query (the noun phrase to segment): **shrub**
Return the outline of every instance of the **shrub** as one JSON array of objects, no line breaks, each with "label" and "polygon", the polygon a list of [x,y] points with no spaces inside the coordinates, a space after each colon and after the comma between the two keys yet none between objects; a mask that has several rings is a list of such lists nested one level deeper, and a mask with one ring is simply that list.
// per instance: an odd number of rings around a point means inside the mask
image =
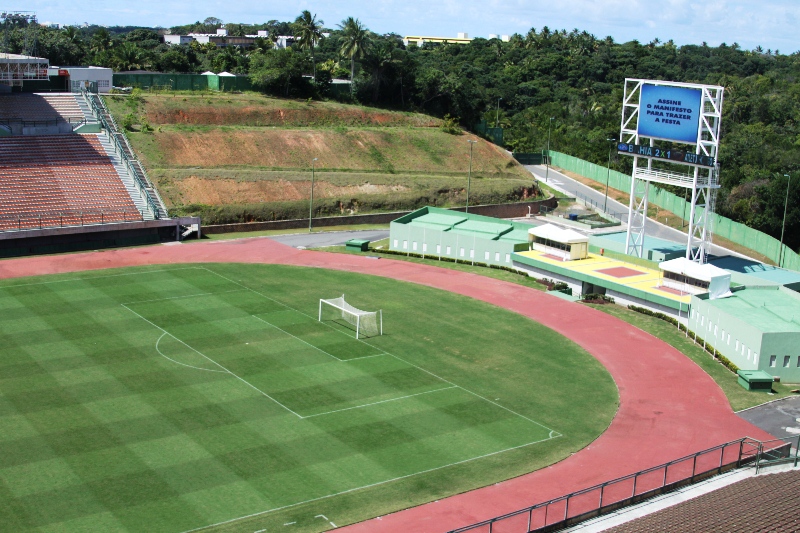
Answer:
[{"label": "shrub", "polygon": [[641,307],[629,304],[628,308],[633,311],[660,319],[677,326],[679,330],[693,336],[693,338],[698,344],[702,342],[705,350],[724,366],[734,373],[738,373],[739,367],[719,352],[702,338],[698,337],[697,333],[690,330],[684,325],[679,323],[677,319],[663,313],[657,312]]},{"label": "shrub", "polygon": [[457,118],[452,117],[448,114],[446,114],[443,119],[440,128],[443,132],[454,135],[462,135],[463,131],[460,126]]}]

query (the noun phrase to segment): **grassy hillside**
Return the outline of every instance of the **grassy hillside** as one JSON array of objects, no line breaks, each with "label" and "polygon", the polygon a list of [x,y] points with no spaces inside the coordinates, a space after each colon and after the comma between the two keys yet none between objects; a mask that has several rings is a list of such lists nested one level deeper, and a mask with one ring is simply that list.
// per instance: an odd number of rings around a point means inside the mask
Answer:
[{"label": "grassy hillside", "polygon": [[135,124],[128,136],[173,213],[202,215],[206,223],[218,223],[303,217],[307,209],[311,183],[311,162],[316,157],[315,214],[321,215],[415,208],[424,205],[446,206],[464,204],[470,156],[468,140],[474,140],[471,203],[502,203],[537,195],[530,174],[500,148],[471,135],[446,133],[438,119],[419,114],[379,110],[337,103],[282,100],[255,94],[232,95],[228,94],[170,94],[139,97],[110,97],[106,101],[119,122]]}]

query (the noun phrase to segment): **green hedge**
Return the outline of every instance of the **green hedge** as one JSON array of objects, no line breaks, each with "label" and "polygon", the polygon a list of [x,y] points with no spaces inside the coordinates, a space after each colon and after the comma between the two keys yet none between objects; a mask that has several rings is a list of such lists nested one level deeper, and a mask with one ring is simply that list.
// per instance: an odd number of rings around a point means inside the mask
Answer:
[{"label": "green hedge", "polygon": [[690,330],[673,317],[659,312],[655,312],[646,308],[630,305],[627,308],[633,311],[660,319],[670,323],[678,327],[680,331],[684,331],[692,335],[694,340],[698,343],[702,342],[705,350],[710,354],[724,366],[736,375],[739,367],[719,352],[703,339],[697,336],[697,333]]}]

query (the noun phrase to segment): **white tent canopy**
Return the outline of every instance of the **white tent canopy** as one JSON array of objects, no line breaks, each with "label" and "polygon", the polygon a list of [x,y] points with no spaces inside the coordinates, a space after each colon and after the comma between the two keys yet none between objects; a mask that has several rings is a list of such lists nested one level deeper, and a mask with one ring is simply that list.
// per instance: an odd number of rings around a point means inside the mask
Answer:
[{"label": "white tent canopy", "polygon": [[223,77],[235,77],[235,75],[230,73],[226,71],[224,71],[220,73],[219,72],[218,76]]},{"label": "white tent canopy", "polygon": [[537,237],[564,244],[589,243],[589,238],[573,230],[560,228],[550,223],[528,229],[529,236]]},{"label": "white tent canopy", "polygon": [[217,75],[214,72],[210,71],[206,71],[202,73],[200,74],[202,75]]}]

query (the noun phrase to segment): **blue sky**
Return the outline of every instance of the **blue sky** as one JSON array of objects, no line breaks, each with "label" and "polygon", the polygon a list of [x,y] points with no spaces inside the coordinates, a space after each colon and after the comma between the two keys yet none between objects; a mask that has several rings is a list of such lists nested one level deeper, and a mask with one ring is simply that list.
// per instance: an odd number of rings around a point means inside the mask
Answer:
[{"label": "blue sky", "polygon": [[224,2],[220,0],[108,0],[104,2],[79,2],[75,0],[10,0],[4,6],[5,10],[35,10],[40,21],[74,24],[169,26],[192,22],[214,16],[226,22],[258,23],[272,19],[291,21],[304,9],[308,9],[332,27],[347,16],[359,18],[371,30],[378,33],[393,32],[404,35],[454,35],[465,31],[472,37],[486,37],[490,34],[525,34],[530,28],[573,29],[585,30],[601,38],[610,34],[618,43],[636,39],[645,44],[656,38],[666,41],[671,38],[678,44],[699,44],[705,41],[711,45],[739,43],[746,50],[758,46],[787,53],[800,50],[800,41],[797,37],[800,20],[800,0],[560,0],[384,0],[369,2],[353,0],[330,0],[267,2]]}]

